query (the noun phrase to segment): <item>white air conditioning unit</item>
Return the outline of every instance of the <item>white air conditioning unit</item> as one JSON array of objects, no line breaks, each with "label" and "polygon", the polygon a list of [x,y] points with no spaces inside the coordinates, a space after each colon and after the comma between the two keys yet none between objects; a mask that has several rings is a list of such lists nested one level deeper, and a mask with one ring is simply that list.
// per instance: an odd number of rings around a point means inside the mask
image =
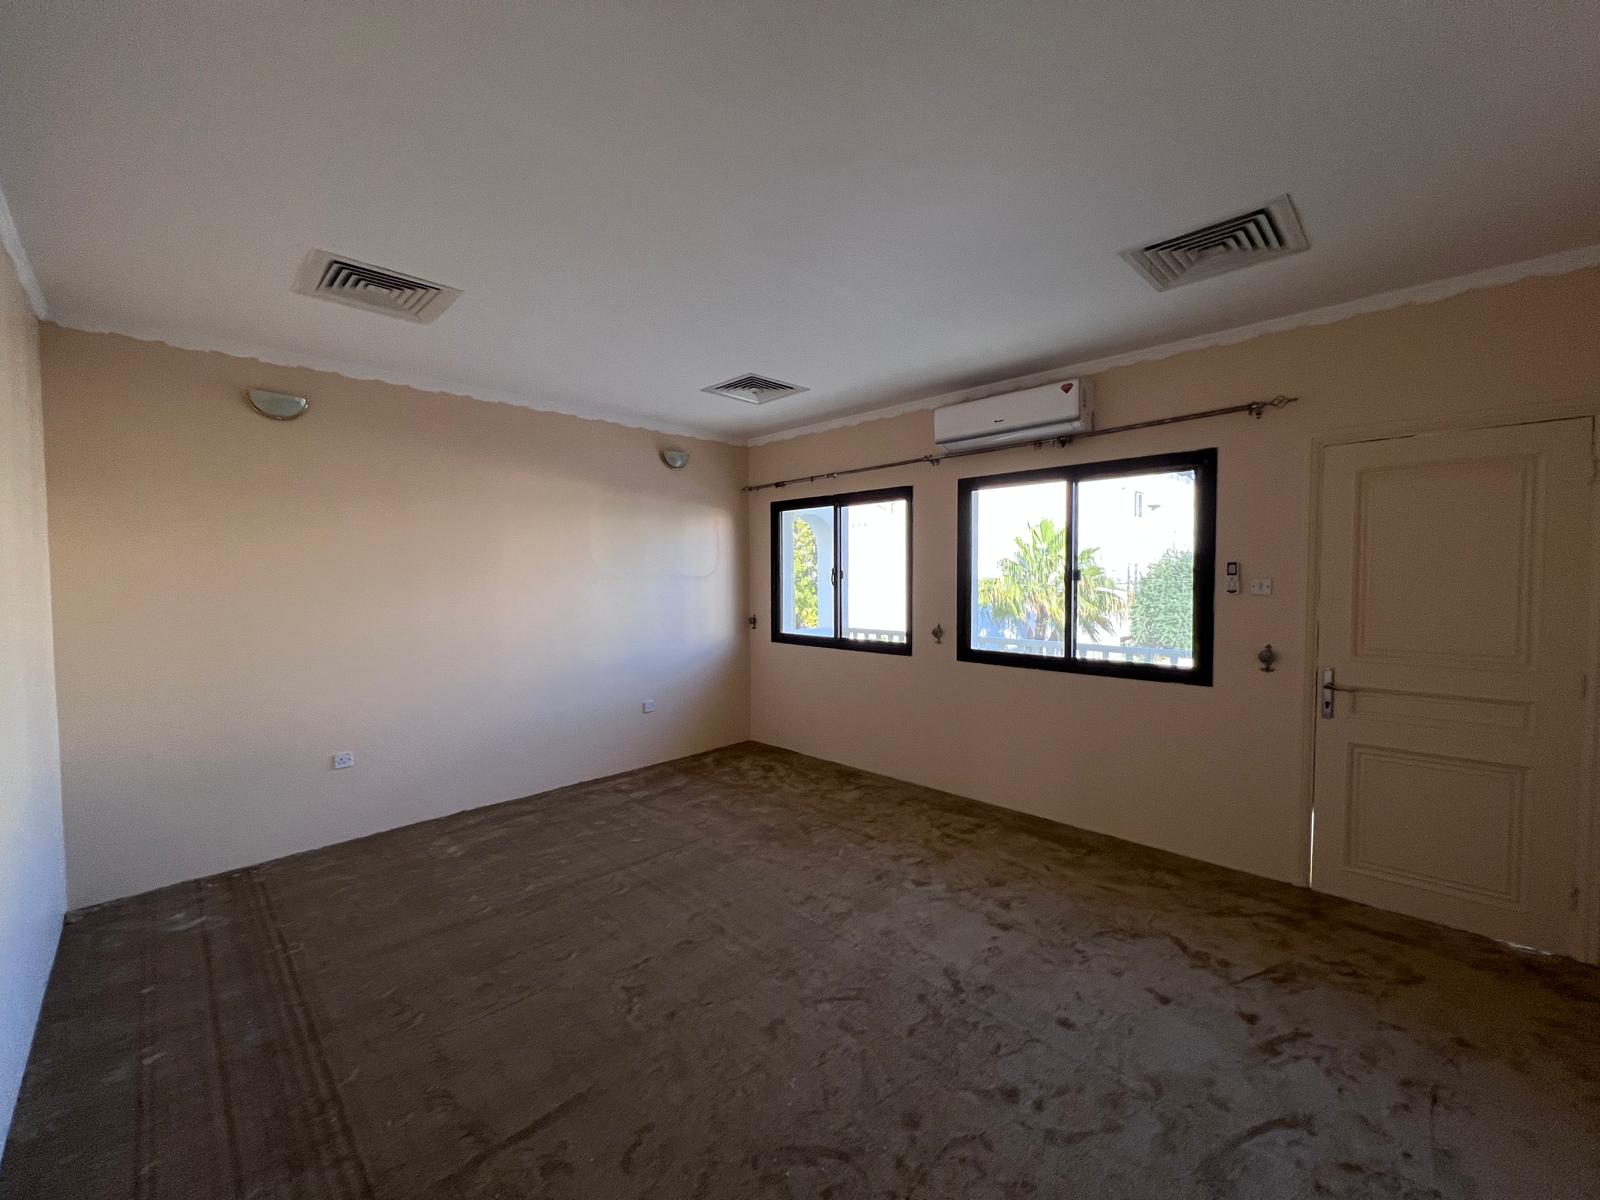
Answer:
[{"label": "white air conditioning unit", "polygon": [[1046,440],[1080,433],[1093,427],[1085,379],[1069,379],[938,408],[934,411],[935,439],[941,450],[979,449]]}]

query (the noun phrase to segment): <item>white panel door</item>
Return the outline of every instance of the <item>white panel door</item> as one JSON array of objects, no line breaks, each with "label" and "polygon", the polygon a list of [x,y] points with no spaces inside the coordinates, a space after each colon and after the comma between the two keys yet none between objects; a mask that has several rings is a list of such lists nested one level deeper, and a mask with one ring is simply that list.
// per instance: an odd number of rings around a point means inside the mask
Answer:
[{"label": "white panel door", "polygon": [[1581,790],[1587,658],[1593,426],[1586,418],[1425,435],[1328,447],[1324,455],[1320,510],[1319,664],[1333,673],[1331,716],[1322,705],[1316,725],[1312,883],[1319,890],[1517,943],[1568,954],[1579,953],[1577,874],[1586,807]]}]

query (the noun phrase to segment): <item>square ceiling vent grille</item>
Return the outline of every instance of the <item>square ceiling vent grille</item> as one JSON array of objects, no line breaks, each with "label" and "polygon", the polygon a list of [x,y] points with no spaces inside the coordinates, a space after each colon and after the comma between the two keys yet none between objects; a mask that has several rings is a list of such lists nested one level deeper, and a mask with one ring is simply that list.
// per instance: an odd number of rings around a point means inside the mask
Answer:
[{"label": "square ceiling vent grille", "polygon": [[758,405],[782,398],[802,393],[809,389],[758,375],[745,374],[701,390],[705,393],[727,397],[751,404]]},{"label": "square ceiling vent grille", "polygon": [[314,249],[308,256],[299,273],[294,290],[298,293],[330,300],[369,311],[422,323],[432,322],[462,293],[458,290],[387,268]]},{"label": "square ceiling vent grille", "polygon": [[1309,244],[1289,196],[1285,194],[1258,208],[1155,242],[1123,251],[1121,255],[1159,291],[1306,250]]}]

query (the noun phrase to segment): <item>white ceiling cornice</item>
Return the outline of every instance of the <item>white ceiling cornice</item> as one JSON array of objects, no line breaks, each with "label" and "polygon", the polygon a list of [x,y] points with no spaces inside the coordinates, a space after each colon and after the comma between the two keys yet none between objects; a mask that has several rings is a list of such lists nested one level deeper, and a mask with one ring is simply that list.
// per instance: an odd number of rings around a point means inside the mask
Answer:
[{"label": "white ceiling cornice", "polygon": [[552,402],[516,393],[412,374],[210,336],[167,332],[58,312],[49,318],[60,327],[86,332],[110,334],[195,352],[224,354],[231,357],[257,361],[270,366],[313,370],[355,380],[381,382],[425,392],[453,395],[649,431],[665,435],[744,446],[743,440],[687,426],[647,422],[634,415],[594,405]]},{"label": "white ceiling cornice", "polygon": [[28,300],[35,317],[41,321],[47,319],[48,313],[45,298],[23,244],[4,193],[0,189],[0,244],[11,259],[20,284]]},{"label": "white ceiling cornice", "polygon": [[1083,362],[960,391],[941,394],[750,438],[745,444],[752,447],[847,427],[1073,377],[1092,375],[1109,370],[1309,326],[1329,324],[1360,315],[1444,300],[1465,292],[1510,284],[1529,277],[1558,275],[1600,265],[1600,243],[1410,287],[1376,294],[1347,302]]}]

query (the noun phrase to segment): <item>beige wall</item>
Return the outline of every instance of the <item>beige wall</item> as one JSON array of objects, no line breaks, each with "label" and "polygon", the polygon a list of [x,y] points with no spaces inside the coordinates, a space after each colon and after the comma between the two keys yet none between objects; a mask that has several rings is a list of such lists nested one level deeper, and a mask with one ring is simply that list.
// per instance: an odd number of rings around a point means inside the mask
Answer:
[{"label": "beige wall", "polygon": [[44,459],[42,439],[38,330],[8,256],[0,251],[0,1146],[4,1139],[61,928],[65,898],[60,779],[51,626]]},{"label": "beige wall", "polygon": [[[739,740],[748,735],[748,635],[743,626],[746,450],[596,422],[47,325],[42,340],[70,901],[77,906]],[[290,424],[261,419],[242,400],[249,385],[308,394],[310,413]],[[656,459],[659,446],[681,442],[694,455],[688,469],[671,473]],[[355,769],[331,771],[330,754],[353,750]]]},{"label": "beige wall", "polygon": [[[752,734],[753,738],[1275,878],[1306,881],[1306,714],[1310,704],[1307,608],[1312,443],[1316,435],[1393,423],[1446,423],[1465,414],[1546,415],[1555,408],[1600,408],[1600,270],[1586,270],[1302,329],[1113,370],[1096,378],[1098,421],[1110,425],[1289,393],[1301,402],[1257,421],[1240,416],[1083,442],[1066,450],[1021,449],[933,468],[921,466],[784,490],[783,498],[894,484],[915,486],[913,655],[911,659],[770,643],[768,513],[772,492],[751,495],[750,603],[763,632],[752,644]],[[1088,461],[1209,446],[1220,449],[1215,687],[1209,689],[960,663],[954,659],[957,479],[1067,461]],[[752,448],[752,482],[930,453],[932,418],[926,411]],[[1271,598],[1221,593],[1220,562],[1239,559],[1246,577],[1273,576]],[[1263,675],[1255,654],[1268,641],[1282,654],[1281,670]],[[1573,631],[1574,644],[1592,654],[1592,630]],[[938,622],[953,634],[937,647],[927,632]]]},{"label": "beige wall", "polygon": [[[1292,392],[1302,403],[1257,422],[1242,417],[852,479],[847,486],[915,486],[914,657],[906,659],[769,643],[767,492],[740,502],[739,483],[777,477],[930,452],[931,413],[918,413],[750,449],[691,441],[692,467],[674,475],[655,463],[663,437],[623,427],[46,326],[43,339],[51,526],[71,900],[79,905],[750,736],[1276,878],[1304,881],[1309,483],[1314,436],[1491,413],[1541,415],[1600,403],[1600,269],[1498,288],[1109,371],[1096,378],[1099,421],[1109,424]],[[1277,581],[1272,598],[1218,595],[1216,687],[1202,689],[962,664],[926,635],[935,621],[954,631],[955,481],[963,475],[1213,445],[1221,451],[1218,555]],[[305,420],[281,425],[254,416],[239,397],[252,384],[308,393],[315,403]],[[1268,640],[1283,654],[1281,671],[1259,673],[1254,652]],[[359,757],[354,771],[329,771],[327,755],[348,748]],[[837,490],[821,484],[785,490],[785,497]],[[745,611],[762,617],[754,638],[741,629]]]}]

